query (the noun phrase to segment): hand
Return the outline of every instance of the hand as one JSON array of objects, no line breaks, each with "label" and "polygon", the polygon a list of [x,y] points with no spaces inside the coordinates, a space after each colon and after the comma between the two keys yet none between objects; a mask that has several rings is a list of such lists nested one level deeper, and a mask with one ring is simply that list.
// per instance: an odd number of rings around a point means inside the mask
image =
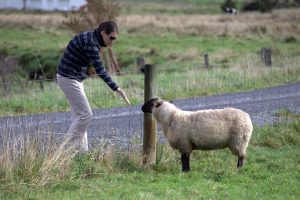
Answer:
[{"label": "hand", "polygon": [[92,77],[96,77],[95,74],[96,76],[96,72],[95,68],[91,65],[89,67],[88,65],[87,74]]},{"label": "hand", "polygon": [[131,105],[131,104],[124,91],[120,88],[119,87],[116,91],[125,101],[130,107]]}]

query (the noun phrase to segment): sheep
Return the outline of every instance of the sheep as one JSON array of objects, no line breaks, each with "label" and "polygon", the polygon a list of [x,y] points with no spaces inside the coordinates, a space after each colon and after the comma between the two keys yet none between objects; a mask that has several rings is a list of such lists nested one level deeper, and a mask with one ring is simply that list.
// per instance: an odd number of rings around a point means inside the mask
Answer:
[{"label": "sheep", "polygon": [[142,106],[142,111],[145,113],[152,113],[157,122],[160,123],[163,133],[171,147],[178,150],[181,154],[182,171],[186,172],[190,171],[189,157],[193,150],[209,150],[220,149],[228,147],[232,153],[238,156],[237,168],[242,167],[245,159],[246,150],[253,131],[253,126],[250,118],[248,114],[241,110],[233,108],[216,109],[212,110],[186,111],[180,110],[172,104],[166,101],[157,98],[153,98],[147,102]]},{"label": "sheep", "polygon": [[223,11],[227,14],[236,15],[237,14],[237,10],[235,8],[231,7],[226,7]]}]

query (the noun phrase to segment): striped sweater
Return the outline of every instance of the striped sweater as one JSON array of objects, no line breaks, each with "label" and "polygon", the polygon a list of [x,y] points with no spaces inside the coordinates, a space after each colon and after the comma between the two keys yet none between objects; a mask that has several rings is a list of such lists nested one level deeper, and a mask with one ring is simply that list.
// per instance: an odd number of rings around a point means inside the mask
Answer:
[{"label": "striped sweater", "polygon": [[57,73],[64,77],[70,78],[71,79],[75,79],[80,82],[84,80],[87,76],[87,70],[89,65],[93,65],[97,74],[101,78],[102,78],[109,87],[114,91],[118,90],[118,85],[113,81],[111,77],[106,70],[102,61],[99,54],[100,52],[100,46],[105,48],[105,45],[101,35],[100,34],[98,29],[93,30],[95,31],[85,32],[81,33],[77,35],[71,40],[66,48],[59,64],[57,68]]}]

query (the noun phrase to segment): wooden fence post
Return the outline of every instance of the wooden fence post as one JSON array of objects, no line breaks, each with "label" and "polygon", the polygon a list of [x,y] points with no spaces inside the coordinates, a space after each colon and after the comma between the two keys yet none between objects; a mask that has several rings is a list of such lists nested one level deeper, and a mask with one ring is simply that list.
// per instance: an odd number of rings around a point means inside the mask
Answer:
[{"label": "wooden fence post", "polygon": [[209,59],[208,54],[204,54],[205,66],[207,70],[209,67]]},{"label": "wooden fence post", "polygon": [[[155,164],[156,162],[156,154],[157,132],[157,126],[156,122],[151,113],[144,113],[144,126],[143,147],[143,164],[148,165]],[[146,102],[154,97],[155,97],[155,83],[154,78],[155,80],[155,66],[153,65],[146,64],[144,70],[145,70],[144,91],[144,101]]]},{"label": "wooden fence post", "polygon": [[261,48],[261,57],[262,61],[265,65],[266,66],[270,67],[271,65],[272,67],[272,59],[271,55],[272,53],[271,48]]}]

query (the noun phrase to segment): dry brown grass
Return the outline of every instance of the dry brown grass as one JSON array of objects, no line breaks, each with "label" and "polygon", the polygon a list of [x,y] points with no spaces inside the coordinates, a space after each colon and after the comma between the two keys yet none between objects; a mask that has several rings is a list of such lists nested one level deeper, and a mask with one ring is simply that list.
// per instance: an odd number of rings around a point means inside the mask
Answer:
[{"label": "dry brown grass", "polygon": [[128,151],[124,151],[124,149],[117,149],[111,143],[109,139],[102,139],[98,141],[96,146],[86,153],[79,153],[76,147],[69,142],[69,138],[62,135],[59,137],[50,132],[42,132],[32,133],[25,130],[21,133],[15,133],[9,128],[0,133],[0,183],[10,184],[19,183],[23,183],[35,186],[41,186],[50,185],[65,180],[73,180],[79,178],[87,178],[109,172],[127,169],[127,164],[137,168],[141,166],[141,157],[139,149],[140,142],[133,143],[132,150]]},{"label": "dry brown grass", "polygon": [[[119,23],[122,32],[138,34],[153,34],[160,35],[169,32],[173,32],[179,35],[190,35],[205,36],[209,35],[220,36],[232,36],[267,35],[286,38],[300,38],[300,32],[300,9],[283,9],[274,11],[271,13],[258,13],[254,12],[250,13],[240,13],[235,16],[221,14],[217,15],[163,15],[156,14],[152,15],[122,15],[117,18],[117,22]],[[0,25],[13,26],[44,27],[62,27],[64,22],[66,19],[63,14],[59,13],[53,14],[28,14],[15,13],[11,14],[0,14]]]},{"label": "dry brown grass", "polygon": [[65,17],[61,14],[57,13],[49,14],[27,13],[26,14],[20,13],[13,13],[9,14],[5,13],[1,13],[0,16],[0,26],[11,26],[32,27],[32,28],[39,27],[62,27],[65,20]]},{"label": "dry brown grass", "polygon": [[175,60],[179,62],[187,62],[193,60],[197,60],[195,59],[199,57],[199,51],[197,49],[193,48],[185,50],[182,52],[174,51],[170,51],[170,53],[168,55],[168,59],[175,61],[173,60]]},{"label": "dry brown grass", "polygon": [[287,10],[278,10],[271,13],[241,13],[235,16],[225,15],[178,15],[174,16],[164,15],[148,15],[144,16],[138,15],[132,15],[122,16],[118,18],[119,23],[128,33],[138,33],[161,34],[167,31],[173,32],[179,35],[205,35],[228,36],[232,35],[235,36],[243,36],[252,34],[261,35],[267,35],[283,37],[294,37],[298,38],[300,34],[300,26],[298,22],[300,21],[300,9],[291,9]]},{"label": "dry brown grass", "polygon": [[68,140],[66,140],[61,143],[55,142],[51,133],[47,135],[39,133],[33,134],[28,133],[16,134],[4,131],[1,135],[2,143],[0,146],[0,180],[10,183],[17,182],[24,182],[29,184],[33,184],[38,186],[45,185],[51,182],[63,179],[67,175],[72,159],[76,154],[77,152],[74,147],[68,144]]}]

